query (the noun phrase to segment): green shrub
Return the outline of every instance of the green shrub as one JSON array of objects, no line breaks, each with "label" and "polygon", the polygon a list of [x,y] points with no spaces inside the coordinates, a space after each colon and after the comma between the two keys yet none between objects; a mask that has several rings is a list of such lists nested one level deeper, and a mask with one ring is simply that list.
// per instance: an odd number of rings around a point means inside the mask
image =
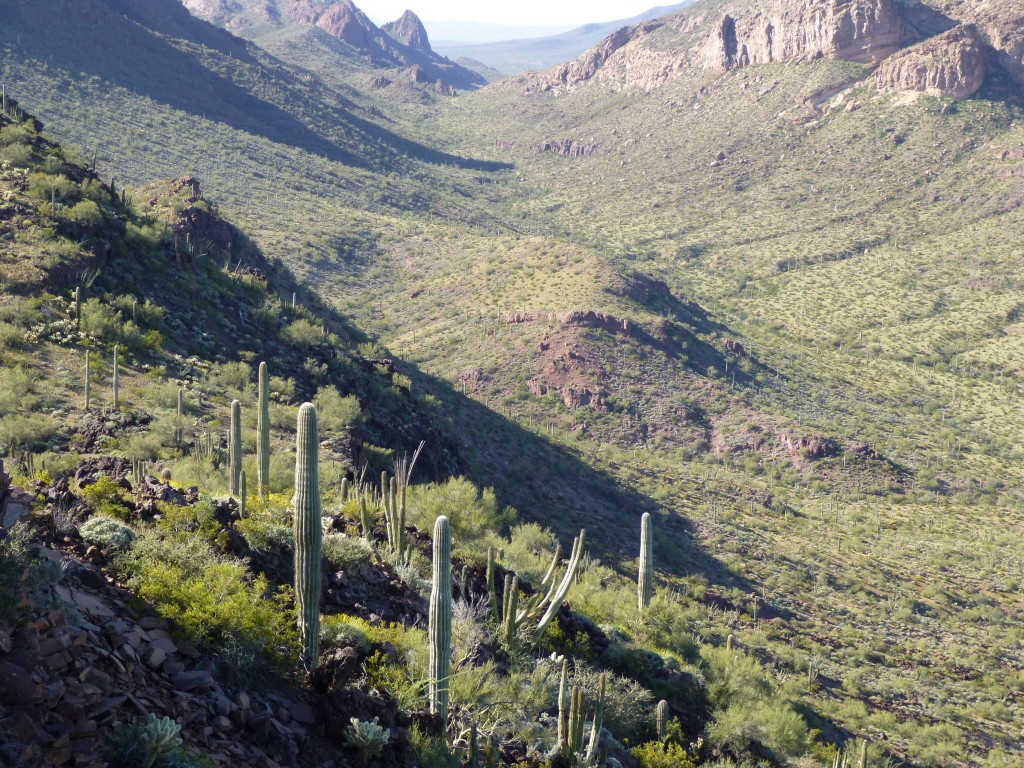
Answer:
[{"label": "green shrub", "polygon": [[102,515],[94,515],[79,527],[80,534],[86,542],[97,545],[108,550],[126,549],[135,540],[136,536],[133,530],[116,519]]},{"label": "green shrub", "polygon": [[49,202],[54,199],[59,203],[67,204],[79,200],[81,190],[77,184],[61,174],[34,173],[29,176],[28,187],[29,194],[40,201]]},{"label": "green shrub", "polygon": [[23,344],[25,340],[25,331],[20,327],[12,323],[0,321],[0,350],[17,348]]},{"label": "green shrub", "polygon": [[328,533],[323,540],[323,555],[333,567],[340,571],[353,572],[370,563],[372,551],[369,544],[361,538],[354,538],[338,533]]},{"label": "green shrub", "polygon": [[324,432],[333,432],[348,428],[355,424],[361,418],[362,413],[358,398],[354,395],[342,396],[336,387],[331,386],[319,389],[314,400],[320,416],[320,423]]},{"label": "green shrub", "polygon": [[213,649],[226,644],[248,651],[264,654],[270,661],[288,667],[294,666],[298,657],[298,640],[288,587],[272,590],[265,576],[250,577],[241,561],[219,557],[198,537],[169,536],[159,531],[149,530],[141,533],[131,550],[118,559],[115,567],[140,597],[153,605],[160,615],[175,622],[195,640]]},{"label": "green shrub", "polygon": [[27,144],[31,142],[35,134],[27,123],[11,123],[0,128],[0,147],[6,147],[18,144]]},{"label": "green shrub", "polygon": [[323,337],[321,328],[304,318],[300,318],[289,325],[281,332],[282,339],[288,343],[303,349],[311,347],[321,341]]},{"label": "green shrub", "polygon": [[658,741],[650,741],[631,749],[632,754],[638,761],[642,768],[693,768],[696,764],[693,758],[684,747],[679,744],[672,742],[664,744]]},{"label": "green shrub", "polygon": [[98,514],[120,519],[127,519],[131,513],[127,503],[129,499],[128,492],[116,481],[105,475],[100,475],[98,479],[81,490],[80,495]]},{"label": "green shrub", "polygon": [[514,519],[514,512],[509,508],[499,509],[494,490],[486,489],[481,492],[472,482],[462,477],[457,477],[438,484],[412,485],[407,492],[408,521],[422,531],[431,531],[438,516],[444,515],[449,518],[456,551],[478,562],[486,553],[486,544],[480,552],[481,543],[493,540],[496,534]]},{"label": "green shrub", "polygon": [[349,646],[355,647],[364,653],[368,653],[371,648],[370,636],[372,629],[368,623],[363,619],[342,614],[335,614],[331,615],[324,615],[321,620],[321,641],[324,646],[344,647]]},{"label": "green shrub", "polygon": [[27,167],[31,165],[32,157],[32,149],[30,145],[22,144],[13,144],[8,146],[0,146],[0,166],[6,163],[14,167]]},{"label": "green shrub", "polygon": [[103,215],[101,210],[97,204],[91,200],[82,200],[71,207],[64,212],[64,218],[73,224],[85,228],[93,228],[99,226],[103,221]]}]

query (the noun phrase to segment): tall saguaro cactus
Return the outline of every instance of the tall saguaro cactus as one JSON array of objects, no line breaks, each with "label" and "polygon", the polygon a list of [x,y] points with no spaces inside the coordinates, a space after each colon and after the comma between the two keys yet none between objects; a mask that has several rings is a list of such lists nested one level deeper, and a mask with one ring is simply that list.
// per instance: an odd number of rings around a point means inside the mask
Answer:
[{"label": "tall saguaro cactus", "polygon": [[182,423],[184,412],[184,403],[183,388],[179,386],[177,394],[177,409],[176,407],[177,425],[174,431],[174,439],[177,444],[181,444],[183,437],[183,432]]},{"label": "tall saguaro cactus", "polygon": [[84,393],[84,407],[86,411],[89,411],[91,406],[91,370],[90,351],[87,350],[85,357],[85,370]]},{"label": "tall saguaro cactus", "polygon": [[310,669],[315,668],[318,659],[320,626],[319,609],[321,586],[322,516],[319,480],[319,442],[317,412],[312,403],[304,403],[299,409],[296,449],[294,508],[295,569],[295,590],[298,613],[298,625],[303,647],[303,661]]},{"label": "tall saguaro cactus", "polygon": [[641,614],[649,607],[653,592],[653,550],[650,513],[645,512],[642,517],[641,526],[641,542],[638,581],[638,607]]},{"label": "tall saguaro cactus", "polygon": [[112,396],[112,405],[115,412],[119,410],[119,345],[114,345],[113,356]]},{"label": "tall saguaro cactus", "polygon": [[81,322],[81,287],[76,287],[74,297],[74,310],[75,314],[76,328],[80,328]]},{"label": "tall saguaro cactus", "polygon": [[260,498],[266,498],[269,482],[270,452],[269,386],[269,376],[266,361],[259,364],[258,381],[257,443],[257,491]]},{"label": "tall saguaro cactus", "polygon": [[231,402],[230,415],[229,444],[229,492],[236,497],[239,493],[239,481],[242,463],[241,428],[241,403],[236,399]]},{"label": "tall saguaro cactus", "polygon": [[429,696],[431,713],[437,713],[444,722],[447,717],[450,669],[452,601],[451,582],[451,532],[448,518],[442,515],[435,522],[433,540],[433,561],[432,586],[429,610]]}]

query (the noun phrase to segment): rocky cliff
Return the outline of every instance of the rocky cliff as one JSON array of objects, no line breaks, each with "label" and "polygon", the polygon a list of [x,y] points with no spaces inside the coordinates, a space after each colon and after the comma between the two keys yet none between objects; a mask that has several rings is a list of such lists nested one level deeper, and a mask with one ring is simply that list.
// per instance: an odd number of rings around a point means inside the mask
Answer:
[{"label": "rocky cliff", "polygon": [[410,10],[406,10],[400,18],[392,22],[387,23],[382,26],[382,30],[394,39],[414,50],[432,53],[426,30],[418,16]]},{"label": "rocky cliff", "polygon": [[720,71],[767,64],[805,62],[824,57],[878,67],[876,81],[880,88],[891,91],[916,91],[938,96],[969,98],[981,88],[988,73],[997,66],[1024,85],[1024,11],[1015,0],[994,0],[982,6],[940,4],[915,0],[772,0],[768,3],[736,0],[717,4],[697,4],[673,16],[631,28],[621,29],[575,60],[542,73],[509,81],[526,92],[570,90],[590,80],[614,89],[634,87],[649,90],[687,70]]},{"label": "rocky cliff", "polygon": [[898,53],[885,60],[878,69],[876,77],[879,89],[890,91],[915,91],[938,97],[967,98],[974,95],[982,86],[986,72],[985,42],[973,26],[963,25]]},{"label": "rocky cliff", "polygon": [[701,59],[707,69],[725,69],[742,66],[813,59],[822,56],[872,65],[899,49],[916,34],[905,22],[893,0],[811,0],[797,3],[781,0],[763,8],[757,5],[746,12],[733,15],[726,13],[705,44]]},{"label": "rocky cliff", "polygon": [[434,83],[438,90],[451,93],[456,88],[474,88],[486,83],[482,76],[437,54],[431,49],[425,28],[414,13],[407,11],[399,19],[379,28],[350,0],[182,0],[183,4],[196,16],[217,25],[252,37],[258,44],[267,27],[276,28],[298,25],[311,25],[352,47],[364,63],[376,68],[405,69],[413,82]]}]

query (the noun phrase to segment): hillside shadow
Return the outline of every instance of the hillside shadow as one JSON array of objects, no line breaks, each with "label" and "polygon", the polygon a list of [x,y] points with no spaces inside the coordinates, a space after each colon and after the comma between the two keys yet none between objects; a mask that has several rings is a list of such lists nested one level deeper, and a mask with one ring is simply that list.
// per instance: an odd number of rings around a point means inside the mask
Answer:
[{"label": "hillside shadow", "polygon": [[[273,59],[263,63],[253,55],[252,45],[190,15],[180,3],[142,0],[128,4],[123,0],[85,0],[71,15],[59,0],[27,5],[0,0],[0,40],[25,60],[35,60],[66,71],[71,78],[86,82],[99,99],[103,80],[160,104],[282,144],[295,147],[352,167],[392,167],[402,154],[433,164],[448,164],[474,170],[497,171],[508,165],[465,158],[440,152],[402,137],[307,92],[311,88]],[[295,100],[294,109],[282,108],[256,95],[261,89],[285,90]],[[339,135],[335,141],[308,126],[309,121],[322,121],[326,129]],[[208,60],[212,51],[247,65],[248,71],[220,60]],[[240,80],[252,76],[251,83]]]},{"label": "hillside shadow", "polygon": [[404,363],[399,368],[414,377],[416,387],[424,388],[441,401],[453,428],[457,430],[462,464],[458,469],[479,487],[494,487],[500,504],[516,507],[522,521],[539,523],[557,532],[565,547],[582,527],[587,530],[587,551],[611,566],[638,558],[640,542],[640,517],[649,511],[656,520],[655,556],[660,571],[679,577],[700,573],[719,586],[751,592],[754,586],[745,578],[733,572],[699,545],[693,523],[679,514],[661,514],[661,507],[653,498],[585,462],[573,448],[547,440],[455,389],[450,382],[423,373]]}]

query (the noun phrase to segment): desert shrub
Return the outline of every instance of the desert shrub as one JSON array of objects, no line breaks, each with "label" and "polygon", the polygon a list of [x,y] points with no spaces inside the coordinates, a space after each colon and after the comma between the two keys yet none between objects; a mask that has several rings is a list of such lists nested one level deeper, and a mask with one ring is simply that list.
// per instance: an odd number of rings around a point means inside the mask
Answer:
[{"label": "desert shrub", "polygon": [[323,431],[330,432],[341,430],[353,426],[361,417],[362,413],[358,398],[354,395],[342,396],[336,387],[330,386],[319,389],[314,399],[318,409],[319,422]]},{"label": "desert shrub", "polygon": [[750,742],[757,742],[782,755],[800,756],[808,749],[810,738],[807,724],[778,690],[766,671],[756,659],[736,650],[706,646],[701,648],[708,698],[715,716],[708,728],[708,734],[713,744],[724,746],[737,753],[747,749]]},{"label": "desert shrub", "polygon": [[[508,508],[500,511],[493,489],[478,490],[474,484],[465,478],[457,477],[438,484],[414,485],[408,489],[408,521],[422,531],[431,531],[438,516],[448,515],[452,529],[453,542],[459,552],[471,554],[473,560],[480,561],[480,543],[492,539],[495,534],[513,519],[515,513]],[[482,550],[486,556],[486,544]]]},{"label": "desert shrub", "polygon": [[30,145],[24,144],[12,144],[5,146],[0,146],[0,166],[6,163],[14,167],[26,167],[31,164],[32,156],[32,149]]},{"label": "desert shrub", "polygon": [[650,741],[631,749],[632,754],[638,761],[642,768],[693,768],[696,764],[693,758],[681,744],[670,742],[664,744],[658,741]]},{"label": "desert shrub", "polygon": [[0,321],[0,350],[16,348],[23,344],[25,339],[25,331],[20,327],[12,323]]},{"label": "desert shrub", "polygon": [[251,368],[247,363],[240,361],[231,361],[213,365],[210,370],[209,375],[210,380],[216,385],[232,392],[237,393],[244,392],[251,384],[252,377]]},{"label": "desert shrub", "polygon": [[142,599],[150,602],[161,616],[175,622],[198,642],[213,648],[226,645],[264,655],[273,662],[289,667],[297,660],[299,643],[288,588],[271,589],[266,577],[261,574],[251,579],[243,562],[218,556],[201,538],[167,534],[157,529],[142,531],[132,548],[117,559],[114,567]]},{"label": "desert shrub", "polygon": [[119,519],[127,519],[131,512],[127,504],[129,500],[127,491],[116,481],[105,475],[100,475],[97,479],[81,490],[80,495],[98,514]]},{"label": "desert shrub", "polygon": [[444,736],[434,736],[421,730],[418,724],[414,724],[409,733],[408,750],[410,758],[410,765],[424,766],[424,768],[459,768],[460,760],[456,753],[449,749]]},{"label": "desert shrub", "polygon": [[136,537],[134,531],[129,527],[116,519],[103,515],[94,515],[79,527],[79,533],[86,542],[97,545],[105,549],[114,550],[127,548]]},{"label": "desert shrub", "polygon": [[209,500],[204,499],[194,505],[180,506],[166,502],[156,502],[160,517],[156,524],[157,529],[179,540],[191,539],[197,536],[208,544],[214,544],[223,530],[216,519],[214,507]]},{"label": "desert shrub", "polygon": [[64,213],[64,218],[73,224],[85,228],[90,228],[95,227],[101,224],[103,220],[103,215],[101,210],[97,204],[91,200],[82,200],[66,210]]},{"label": "desert shrub", "polygon": [[344,647],[349,646],[356,647],[363,653],[368,653],[372,647],[370,639],[373,630],[368,623],[363,619],[342,614],[324,615],[321,622],[321,641],[324,646]]},{"label": "desert shrub", "polygon": [[[617,740],[635,743],[645,740],[653,735],[654,722],[653,715],[655,703],[652,695],[634,680],[606,672],[606,694],[604,714],[604,728],[611,732]],[[600,672],[582,664],[577,664],[571,676],[572,684],[582,686],[586,707],[592,707],[599,687]]]},{"label": "desert shrub", "polygon": [[689,604],[673,591],[660,590],[656,592],[642,618],[634,616],[629,626],[637,643],[647,646],[671,651],[691,661],[698,659],[698,649],[691,639],[695,616],[690,615],[696,604]]},{"label": "desert shrub", "polygon": [[26,144],[32,141],[34,134],[28,123],[11,123],[0,128],[0,147],[6,147],[17,144]]},{"label": "desert shrub", "polygon": [[288,343],[303,349],[308,348],[322,340],[322,329],[305,318],[299,318],[284,328],[281,333],[282,339]]},{"label": "desert shrub", "polygon": [[0,449],[6,449],[12,456],[18,449],[37,450],[47,446],[59,429],[59,424],[54,418],[47,414],[41,413],[23,413],[21,414],[8,414],[0,418]]},{"label": "desert shrub", "polygon": [[341,571],[352,572],[371,562],[371,548],[363,539],[347,536],[337,533],[328,533],[323,540],[323,555],[333,567]]},{"label": "desert shrub", "polygon": [[38,399],[32,395],[36,379],[31,370],[19,366],[0,369],[0,415],[34,409]]},{"label": "desert shrub", "polygon": [[33,173],[28,178],[28,193],[38,200],[48,202],[52,200],[65,204],[79,200],[81,190],[77,184],[61,174]]}]

